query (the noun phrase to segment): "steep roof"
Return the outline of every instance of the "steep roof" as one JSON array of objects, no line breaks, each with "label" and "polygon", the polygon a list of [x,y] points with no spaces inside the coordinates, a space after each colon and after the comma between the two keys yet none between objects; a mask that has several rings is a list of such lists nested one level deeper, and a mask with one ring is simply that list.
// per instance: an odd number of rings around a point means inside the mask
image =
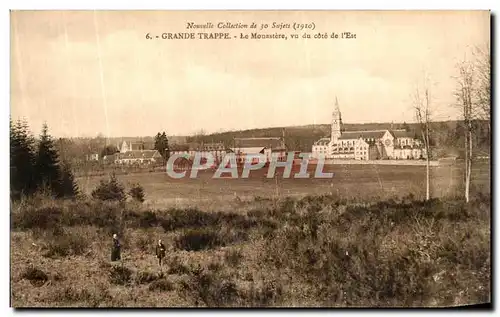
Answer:
[{"label": "steep roof", "polygon": [[374,131],[349,131],[343,132],[339,139],[343,140],[350,139],[348,140],[363,138],[363,139],[370,138],[379,139],[383,137],[387,130],[376,130]]},{"label": "steep roof", "polygon": [[238,148],[232,148],[231,150],[236,153],[242,152],[241,153],[257,154],[263,152],[263,150],[266,148],[264,147],[242,147]]},{"label": "steep roof", "polygon": [[235,138],[234,140],[235,142],[234,147],[237,148],[247,148],[264,147],[273,149],[280,148],[284,148],[284,145],[282,139],[277,137],[264,137],[260,138]]},{"label": "steep roof", "polygon": [[330,142],[330,138],[325,138],[327,137],[323,138],[322,138],[315,142],[314,145],[321,146],[325,146],[329,144]]},{"label": "steep roof", "polygon": [[161,156],[157,150],[133,150],[127,152],[118,154],[118,159],[147,159],[156,158]]},{"label": "steep roof", "polygon": [[415,134],[412,132],[411,132],[404,130],[391,130],[390,133],[396,138],[415,138]]}]

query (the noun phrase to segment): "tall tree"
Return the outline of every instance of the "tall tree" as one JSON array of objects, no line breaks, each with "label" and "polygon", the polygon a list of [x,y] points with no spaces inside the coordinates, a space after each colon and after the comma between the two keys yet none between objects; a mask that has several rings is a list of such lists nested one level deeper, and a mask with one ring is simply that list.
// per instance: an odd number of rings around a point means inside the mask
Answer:
[{"label": "tall tree", "polygon": [[36,191],[36,182],[34,178],[35,150],[34,137],[32,136],[26,121],[18,120],[15,124],[10,119],[10,176],[11,198],[14,199],[18,199],[23,195],[30,195]]},{"label": "tall tree", "polygon": [[461,114],[464,124],[465,150],[465,198],[466,202],[469,202],[470,196],[470,189],[471,173],[473,148],[472,139],[473,127],[472,123],[474,116],[474,100],[473,102],[474,94],[474,73],[475,71],[473,63],[465,61],[458,64],[457,66],[459,74],[457,77],[457,88],[455,95]]},{"label": "tall tree", "polygon": [[60,190],[57,195],[62,198],[73,198],[79,195],[79,189],[77,184],[75,180],[69,163],[63,162],[61,170]]},{"label": "tall tree", "polygon": [[159,131],[155,137],[155,141],[154,148],[162,155],[163,159],[167,160],[168,159],[170,150],[169,147],[168,139],[165,132],[160,133]]},{"label": "tall tree", "polygon": [[474,52],[475,58],[475,65],[477,81],[475,92],[474,92],[476,100],[474,113],[475,113],[477,118],[488,121],[488,134],[491,129],[490,122],[491,106],[491,72],[490,49],[489,44],[483,47],[477,47]]},{"label": "tall tree", "polygon": [[38,145],[38,151],[35,164],[35,172],[37,184],[39,188],[45,188],[50,190],[53,194],[58,196],[60,192],[60,186],[61,172],[59,164],[59,157],[52,139],[48,132],[48,128],[45,123],[42,128],[42,131]]},{"label": "tall tree", "polygon": [[170,149],[168,139],[165,132],[163,132],[161,136],[163,142],[164,148],[164,159],[168,160],[168,159],[170,155]]},{"label": "tall tree", "polygon": [[418,87],[416,88],[413,101],[414,105],[415,116],[419,125],[419,128],[421,132],[425,150],[426,164],[426,200],[430,200],[430,160],[431,156],[430,137],[431,111],[431,98],[427,78],[426,80],[423,94]]},{"label": "tall tree", "polygon": [[100,153],[100,157],[103,158],[105,156],[112,155],[119,152],[119,149],[114,145],[106,145],[108,146],[104,147]]}]

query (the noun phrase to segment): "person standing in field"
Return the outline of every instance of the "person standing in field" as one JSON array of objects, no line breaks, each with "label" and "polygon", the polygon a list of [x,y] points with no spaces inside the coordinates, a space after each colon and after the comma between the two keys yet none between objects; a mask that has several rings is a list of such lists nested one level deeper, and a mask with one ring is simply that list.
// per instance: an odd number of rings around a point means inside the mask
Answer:
[{"label": "person standing in field", "polygon": [[111,261],[117,261],[121,259],[121,246],[117,236],[117,234],[113,234],[113,244],[111,257]]},{"label": "person standing in field", "polygon": [[162,259],[165,257],[166,253],[166,249],[164,243],[163,245],[161,238],[159,241],[158,239],[158,243],[156,246],[156,256],[158,259],[159,266],[163,265],[162,264]]}]

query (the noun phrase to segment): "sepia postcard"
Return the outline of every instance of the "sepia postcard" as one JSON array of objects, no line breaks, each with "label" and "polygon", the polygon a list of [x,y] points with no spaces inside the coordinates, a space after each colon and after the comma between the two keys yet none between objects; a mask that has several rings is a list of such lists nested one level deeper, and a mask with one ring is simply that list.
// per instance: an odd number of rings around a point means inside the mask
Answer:
[{"label": "sepia postcard", "polygon": [[485,11],[32,11],[10,12],[11,99],[10,118],[10,303],[13,308],[61,307],[210,307],[412,308],[469,306],[491,308],[491,105],[490,52],[491,12]]}]

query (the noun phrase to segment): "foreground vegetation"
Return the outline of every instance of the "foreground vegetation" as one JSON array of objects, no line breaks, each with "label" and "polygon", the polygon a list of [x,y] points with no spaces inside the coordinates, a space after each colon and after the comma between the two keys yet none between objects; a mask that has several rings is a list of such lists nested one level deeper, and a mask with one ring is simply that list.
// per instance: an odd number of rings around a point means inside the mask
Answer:
[{"label": "foreground vegetation", "polygon": [[[215,210],[183,209],[152,210],[138,202],[100,202],[96,200],[58,201],[37,196],[13,204],[11,218],[11,298],[13,307],[56,306],[88,306],[93,307],[116,306],[321,306],[325,307],[338,306],[447,306],[490,302],[490,196],[477,195],[469,205],[458,199],[419,201],[412,197],[374,202],[360,201],[344,201],[329,195],[275,200],[258,198],[239,202],[232,213]],[[119,233],[123,247],[122,263],[110,263],[111,233]],[[154,244],[160,237],[167,245],[167,264],[160,270],[154,257]]]}]

